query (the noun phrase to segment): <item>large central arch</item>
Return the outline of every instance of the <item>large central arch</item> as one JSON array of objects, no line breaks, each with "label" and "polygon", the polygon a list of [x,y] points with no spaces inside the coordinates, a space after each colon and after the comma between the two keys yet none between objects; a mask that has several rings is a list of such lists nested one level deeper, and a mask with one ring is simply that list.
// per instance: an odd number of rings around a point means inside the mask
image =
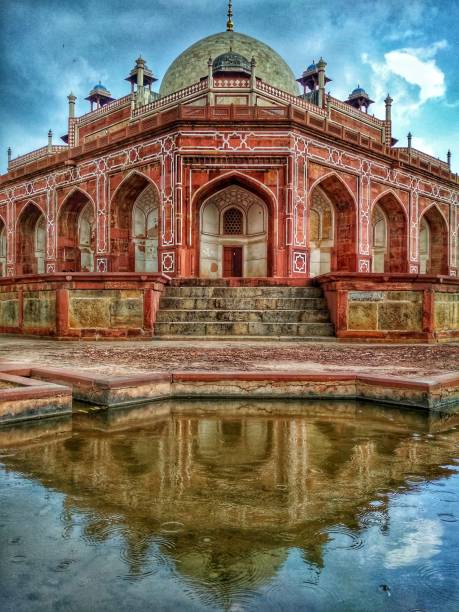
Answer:
[{"label": "large central arch", "polygon": [[194,221],[192,234],[195,257],[194,273],[204,278],[238,277],[263,277],[272,276],[273,220],[273,197],[266,188],[253,179],[237,173],[232,173],[209,183],[198,191],[194,200]]}]

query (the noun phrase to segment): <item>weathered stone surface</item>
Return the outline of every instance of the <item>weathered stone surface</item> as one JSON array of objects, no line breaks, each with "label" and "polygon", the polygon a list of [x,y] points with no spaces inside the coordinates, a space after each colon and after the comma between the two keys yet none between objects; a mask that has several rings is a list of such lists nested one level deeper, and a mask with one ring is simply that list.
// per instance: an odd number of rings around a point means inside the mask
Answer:
[{"label": "weathered stone surface", "polygon": [[386,302],[379,304],[378,310],[378,329],[383,331],[398,330],[408,330],[413,331],[422,329],[422,310],[420,305],[406,302]]},{"label": "weathered stone surface", "polygon": [[440,293],[440,292],[435,295],[435,317],[436,327],[438,331],[459,330],[459,293]]},{"label": "weathered stone surface", "polygon": [[407,301],[421,303],[423,295],[421,291],[388,291],[384,293],[387,301]]},{"label": "weathered stone surface", "polygon": [[97,298],[80,299],[70,299],[70,327],[75,328],[101,328],[110,326],[110,305],[108,300],[103,298],[95,299]]},{"label": "weathered stone surface", "polygon": [[6,292],[4,293],[0,293],[0,327],[18,327],[19,323],[19,300],[17,292]]},{"label": "weathered stone surface", "polygon": [[54,328],[56,319],[56,308],[55,291],[43,291],[24,292],[23,319],[24,328]]},{"label": "weathered stone surface", "polygon": [[143,326],[143,293],[138,290],[114,290],[88,291],[76,290],[70,292],[70,327],[75,329],[94,328],[138,328]]},{"label": "weathered stone surface", "polygon": [[377,330],[377,312],[378,304],[373,302],[372,303],[360,302],[349,303],[348,321],[349,329],[354,330]]}]

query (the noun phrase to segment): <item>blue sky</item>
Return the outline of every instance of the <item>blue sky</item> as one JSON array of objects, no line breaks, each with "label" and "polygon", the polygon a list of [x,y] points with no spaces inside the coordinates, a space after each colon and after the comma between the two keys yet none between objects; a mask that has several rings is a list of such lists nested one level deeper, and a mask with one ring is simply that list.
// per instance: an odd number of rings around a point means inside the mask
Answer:
[{"label": "blue sky", "polygon": [[[393,99],[394,135],[405,145],[408,130],[414,134],[412,145],[445,160],[448,147],[453,151],[453,170],[459,171],[459,73],[456,67],[459,54],[459,0],[320,0],[233,0],[235,29],[260,39],[276,49],[299,75],[312,60],[322,56],[327,60],[331,94],[344,99],[359,82],[376,102],[371,109],[378,116],[384,116],[383,99],[389,90]],[[71,89],[77,96],[77,114],[87,113],[88,103],[83,99],[100,78],[116,98],[129,92],[129,84],[124,80],[140,52],[159,79],[163,76],[168,66],[181,51],[200,38],[225,29],[227,0],[145,0],[141,3],[122,0],[4,0],[0,5],[1,90],[0,95],[0,173],[6,170],[6,148],[11,145],[15,156],[45,145],[49,127],[54,131],[54,142],[60,143],[59,136],[66,133],[67,95]]]}]

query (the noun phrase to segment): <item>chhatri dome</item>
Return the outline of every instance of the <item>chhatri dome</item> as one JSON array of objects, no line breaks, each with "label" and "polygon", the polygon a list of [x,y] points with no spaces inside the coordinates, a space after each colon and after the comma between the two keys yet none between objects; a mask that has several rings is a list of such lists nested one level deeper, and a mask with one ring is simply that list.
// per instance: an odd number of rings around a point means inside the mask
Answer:
[{"label": "chhatri dome", "polygon": [[209,57],[214,59],[231,51],[250,60],[253,56],[256,61],[256,75],[269,84],[297,96],[299,91],[293,72],[279,54],[266,44],[252,37],[233,31],[232,12],[231,1],[229,5],[227,31],[215,34],[202,39],[192,45],[177,57],[169,67],[162,81],[160,89],[160,96],[165,96],[181,89],[199,82],[201,78],[207,75]]}]

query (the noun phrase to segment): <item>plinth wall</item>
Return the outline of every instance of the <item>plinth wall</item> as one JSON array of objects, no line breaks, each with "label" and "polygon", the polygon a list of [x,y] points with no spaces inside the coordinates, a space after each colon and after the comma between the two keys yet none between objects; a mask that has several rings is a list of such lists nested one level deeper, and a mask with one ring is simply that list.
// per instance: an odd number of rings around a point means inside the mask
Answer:
[{"label": "plinth wall", "polygon": [[42,275],[0,279],[0,333],[11,333],[57,337],[124,337],[149,336],[153,334],[159,298],[168,279],[164,275],[148,274],[74,274]]},{"label": "plinth wall", "polygon": [[424,341],[445,341],[450,339],[459,338],[459,280],[453,277],[400,274],[359,274],[337,273],[322,276],[317,279],[325,294],[337,337],[342,339],[394,341],[406,339]]}]

